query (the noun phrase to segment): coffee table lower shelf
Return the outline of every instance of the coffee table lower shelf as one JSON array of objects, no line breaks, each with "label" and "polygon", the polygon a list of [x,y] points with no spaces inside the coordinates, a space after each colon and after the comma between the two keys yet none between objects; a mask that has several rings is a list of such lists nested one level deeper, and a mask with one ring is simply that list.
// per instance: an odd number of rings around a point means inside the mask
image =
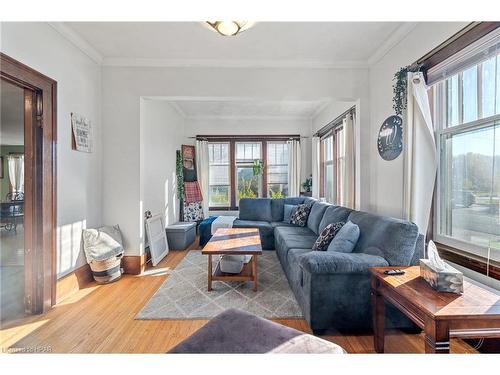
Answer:
[{"label": "coffee table lower shelf", "polygon": [[252,259],[248,263],[244,264],[242,271],[238,274],[225,273],[221,271],[220,264],[220,259],[217,263],[215,271],[213,273],[211,272],[212,266],[212,255],[209,255],[208,276],[208,291],[212,291],[212,281],[253,281],[253,291],[257,291],[257,255],[252,255]]}]

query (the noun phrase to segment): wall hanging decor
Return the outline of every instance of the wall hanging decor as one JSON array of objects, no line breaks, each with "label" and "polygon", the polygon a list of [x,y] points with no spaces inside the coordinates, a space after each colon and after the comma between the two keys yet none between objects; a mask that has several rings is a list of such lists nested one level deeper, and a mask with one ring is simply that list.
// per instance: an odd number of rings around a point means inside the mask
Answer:
[{"label": "wall hanging decor", "polygon": [[388,161],[396,159],[401,153],[403,145],[402,131],[402,118],[396,115],[392,115],[387,118],[383,123],[380,128],[378,135],[377,143],[378,151],[380,155],[383,159]]},{"label": "wall hanging decor", "polygon": [[393,108],[396,115],[402,116],[404,111],[407,106],[407,77],[409,72],[416,72],[420,70],[420,67],[417,65],[408,65],[410,66],[401,67],[399,71],[395,73],[393,80]]},{"label": "wall hanging decor", "polygon": [[196,165],[195,158],[195,147],[190,145],[182,145],[183,168],[184,180],[186,182],[190,182],[197,181]]},{"label": "wall hanging decor", "polygon": [[71,113],[72,137],[72,149],[75,150],[89,153],[93,153],[93,133],[91,124],[90,120],[82,116],[75,113]]},{"label": "wall hanging decor", "polygon": [[182,221],[191,222],[197,222],[203,220],[204,216],[202,204],[203,199],[197,178],[195,146],[189,145],[182,145],[181,149],[182,157],[183,189],[183,200],[181,203],[182,210],[181,215]]}]

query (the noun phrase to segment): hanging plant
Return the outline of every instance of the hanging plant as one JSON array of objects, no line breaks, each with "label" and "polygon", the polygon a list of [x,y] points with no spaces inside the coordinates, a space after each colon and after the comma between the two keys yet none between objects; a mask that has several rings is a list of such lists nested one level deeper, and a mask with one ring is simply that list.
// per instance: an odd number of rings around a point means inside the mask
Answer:
[{"label": "hanging plant", "polygon": [[409,72],[418,72],[420,69],[418,65],[408,65],[410,66],[401,67],[399,71],[395,73],[393,80],[393,94],[393,107],[395,114],[401,116],[403,112],[407,107],[407,76]]},{"label": "hanging plant", "polygon": [[183,160],[182,155],[180,150],[176,150],[176,176],[177,194],[179,199],[183,199],[184,197],[184,186],[183,165]]},{"label": "hanging plant", "polygon": [[254,176],[258,176],[263,174],[263,164],[261,160],[257,159],[255,159],[252,166]]}]

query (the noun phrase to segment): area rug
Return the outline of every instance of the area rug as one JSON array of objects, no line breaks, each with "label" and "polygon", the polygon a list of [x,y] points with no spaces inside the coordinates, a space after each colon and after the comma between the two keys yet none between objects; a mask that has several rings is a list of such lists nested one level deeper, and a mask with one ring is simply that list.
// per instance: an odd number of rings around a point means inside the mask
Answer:
[{"label": "area rug", "polygon": [[201,250],[191,250],[173,271],[172,270],[165,281],[134,319],[149,320],[208,319],[229,308],[237,308],[265,318],[303,318],[302,312],[292,292],[276,255],[274,251],[264,251],[262,255],[258,257],[258,292],[253,292],[252,287],[252,282],[228,282],[216,281],[212,282],[213,291],[207,292],[207,277],[208,257],[201,254]]}]

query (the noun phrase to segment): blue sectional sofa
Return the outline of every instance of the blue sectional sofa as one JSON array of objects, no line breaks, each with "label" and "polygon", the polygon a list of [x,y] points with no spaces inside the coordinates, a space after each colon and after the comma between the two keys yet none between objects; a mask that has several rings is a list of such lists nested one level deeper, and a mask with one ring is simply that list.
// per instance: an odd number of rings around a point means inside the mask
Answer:
[{"label": "blue sectional sofa", "polygon": [[[233,226],[259,228],[263,249],[275,250],[305,318],[316,334],[330,328],[345,329],[371,329],[370,278],[368,268],[374,266],[403,266],[417,264],[419,258],[423,257],[424,241],[415,224],[393,218],[381,216],[320,202],[308,197],[278,199],[241,199],[239,203],[239,219],[234,222]],[[319,233],[330,223],[340,222],[352,221],[360,227],[360,237],[352,253],[343,253],[332,251],[311,251]],[[300,227],[284,222],[284,205],[297,205],[306,202],[313,203],[306,227]],[[410,328],[415,326],[393,307],[387,305],[387,326],[391,327]]]}]

